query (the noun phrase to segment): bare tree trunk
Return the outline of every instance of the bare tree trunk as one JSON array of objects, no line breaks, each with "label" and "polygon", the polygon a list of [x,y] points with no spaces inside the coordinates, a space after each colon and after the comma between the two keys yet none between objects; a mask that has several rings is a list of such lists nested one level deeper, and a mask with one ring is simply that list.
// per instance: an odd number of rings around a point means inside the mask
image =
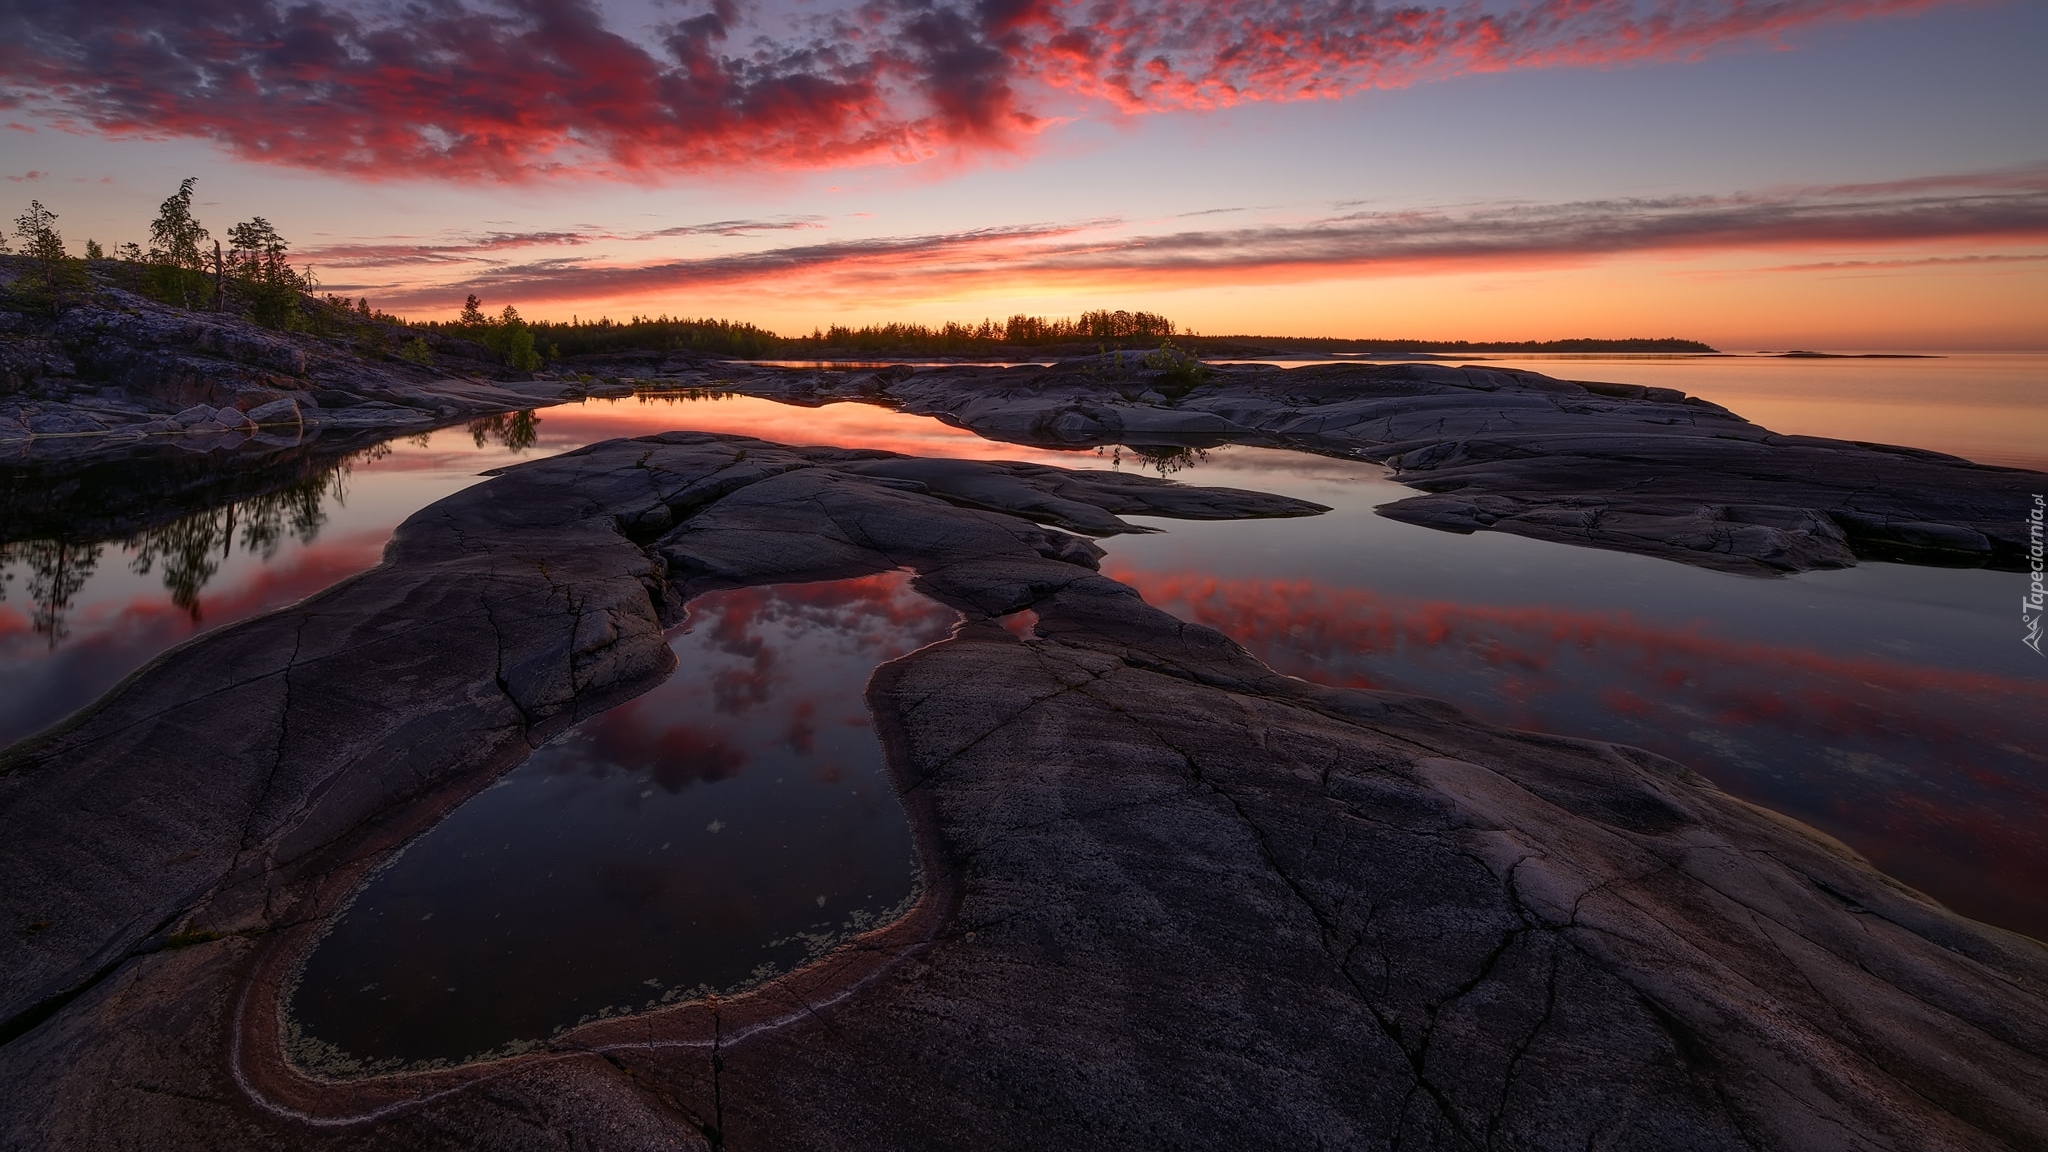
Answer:
[{"label": "bare tree trunk", "polygon": [[215,239],[214,244],[214,311],[223,311],[225,307],[225,295],[224,264],[221,243]]}]

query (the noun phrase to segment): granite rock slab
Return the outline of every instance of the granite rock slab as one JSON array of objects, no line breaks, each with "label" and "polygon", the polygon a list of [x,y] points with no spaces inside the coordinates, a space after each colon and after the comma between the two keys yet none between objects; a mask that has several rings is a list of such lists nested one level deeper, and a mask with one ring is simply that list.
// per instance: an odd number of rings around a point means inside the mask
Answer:
[{"label": "granite rock slab", "polygon": [[[1174,619],[1096,570],[1099,516],[1313,514],[1274,496],[1039,470],[674,432],[524,464],[421,511],[399,529],[382,565],[291,608],[222,629],[168,652],[84,715],[0,758],[0,1143],[8,1148],[1099,1148],[1238,1147],[2019,1149],[2048,1142],[2048,947],[1949,913],[1810,829],[1727,796],[1674,763],[1625,747],[1494,729],[1433,700],[1315,686],[1268,670],[1223,634]],[[896,570],[963,614],[953,638],[879,668],[867,691],[926,872],[925,898],[910,914],[745,995],[588,1024],[507,1060],[349,1079],[294,1067],[283,1053],[280,996],[293,962],[368,869],[567,724],[658,682],[672,660],[661,630],[699,590]]]}]

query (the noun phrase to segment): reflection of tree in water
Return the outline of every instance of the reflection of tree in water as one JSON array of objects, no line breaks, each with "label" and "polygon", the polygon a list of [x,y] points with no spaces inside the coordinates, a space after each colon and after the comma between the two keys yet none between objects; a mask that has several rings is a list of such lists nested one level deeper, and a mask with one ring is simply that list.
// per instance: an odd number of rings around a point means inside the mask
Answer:
[{"label": "reflection of tree in water", "polygon": [[[237,539],[244,553],[269,561],[287,538],[311,545],[328,519],[328,503],[345,504],[347,480],[355,463],[379,460],[392,450],[381,444],[347,458],[328,471],[271,492],[146,529],[121,541],[121,548],[130,554],[130,570],[141,576],[158,570],[174,604],[196,621],[201,619],[200,593],[234,551]],[[6,598],[19,567],[28,574],[24,590],[34,633],[47,637],[52,649],[69,634],[66,620],[74,598],[98,566],[106,541],[77,542],[45,539],[0,545],[0,601]]]},{"label": "reflection of tree in water", "polygon": [[635,383],[634,388],[635,396],[643,402],[659,399],[672,404],[683,402],[731,399],[739,394],[733,391],[695,387],[680,388],[669,386]]},{"label": "reflection of tree in water", "polygon": [[471,421],[466,427],[476,447],[483,448],[493,441],[512,451],[522,451],[537,444],[539,418],[533,409],[513,413],[501,413]]},{"label": "reflection of tree in water", "polygon": [[1194,467],[1208,460],[1207,449],[1164,446],[1127,446],[1117,445],[1111,452],[1112,467],[1121,467],[1126,450],[1131,454],[1131,460],[1140,467],[1153,470],[1163,477]]},{"label": "reflection of tree in water", "polygon": [[30,620],[35,634],[47,637],[52,651],[69,632],[65,620],[73,597],[80,591],[97,566],[103,547],[100,543],[81,544],[49,540],[0,545],[0,599],[4,599],[15,574],[11,567],[18,565],[29,573],[25,590],[32,605]]},{"label": "reflection of tree in water", "polygon": [[326,500],[331,496],[337,504],[344,502],[348,466],[245,501],[204,512],[141,533],[123,543],[134,554],[129,567],[140,576],[159,568],[174,603],[197,621],[201,616],[199,593],[232,554],[238,532],[243,552],[269,561],[287,536],[305,544],[312,543],[327,520]]}]

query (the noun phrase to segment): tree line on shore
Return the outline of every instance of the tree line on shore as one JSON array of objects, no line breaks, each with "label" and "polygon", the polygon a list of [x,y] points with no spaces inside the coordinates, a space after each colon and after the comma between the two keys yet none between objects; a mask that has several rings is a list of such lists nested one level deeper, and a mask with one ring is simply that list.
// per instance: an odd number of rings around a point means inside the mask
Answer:
[{"label": "tree line on shore", "polygon": [[[365,352],[381,352],[429,366],[437,355],[429,334],[479,343],[515,371],[534,371],[551,361],[601,353],[680,352],[744,359],[844,356],[1002,356],[1031,350],[1178,346],[1176,355],[1228,355],[1251,349],[1367,353],[1595,352],[1712,353],[1709,345],[1680,338],[1519,342],[1197,336],[1163,315],[1143,311],[1094,310],[1074,318],[1019,315],[970,323],[892,323],[816,328],[807,336],[784,337],[750,323],[718,319],[636,315],[627,320],[528,321],[511,305],[489,314],[473,293],[454,321],[414,321],[372,309],[367,299],[315,294],[319,285],[311,267],[294,266],[287,240],[261,215],[231,226],[222,240],[214,238],[191,211],[196,178],[187,177],[149,223],[149,246],[124,242],[109,257],[96,240],[86,240],[83,259],[71,257],[56,226],[58,216],[38,200],[16,218],[14,232],[29,268],[13,283],[13,294],[30,307],[56,314],[90,288],[88,267],[166,304],[194,310],[233,311],[271,329],[353,337]],[[12,251],[0,233],[0,254]]]},{"label": "tree line on shore", "polygon": [[901,352],[946,355],[968,355],[1014,349],[1110,342],[1120,345],[1133,342],[1154,343],[1173,339],[1179,332],[1176,324],[1165,316],[1143,311],[1100,310],[1084,312],[1078,319],[1013,315],[1004,320],[984,319],[977,324],[950,322],[934,325],[911,323],[886,323],[853,328],[841,324],[815,330],[808,336],[781,341],[781,350],[791,353],[825,351],[879,354]]},{"label": "tree line on shore", "polygon": [[[305,298],[318,285],[310,269],[293,266],[288,243],[262,215],[229,227],[224,243],[200,223],[191,210],[196,179],[188,177],[160,206],[149,226],[149,247],[131,241],[117,246],[111,258],[125,284],[162,302],[188,309],[241,312],[267,327],[290,331],[309,327]],[[97,240],[87,239],[82,258],[72,258],[56,224],[59,216],[36,199],[15,219],[14,237],[21,242],[30,269],[13,284],[14,295],[32,307],[57,313],[89,287],[88,266],[111,259]],[[8,251],[4,237],[0,237],[0,251]]]}]

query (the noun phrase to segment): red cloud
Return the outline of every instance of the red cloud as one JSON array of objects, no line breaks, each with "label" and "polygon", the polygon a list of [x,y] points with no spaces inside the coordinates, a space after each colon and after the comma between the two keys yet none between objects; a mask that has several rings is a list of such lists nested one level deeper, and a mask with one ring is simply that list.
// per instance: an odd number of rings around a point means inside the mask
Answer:
[{"label": "red cloud", "polygon": [[1215,4],[1145,0],[986,0],[971,6],[876,1],[766,29],[745,26],[732,0],[712,0],[709,12],[662,26],[654,44],[612,32],[591,0],[509,0],[487,9],[452,0],[377,16],[317,1],[284,5],[267,0],[84,0],[0,9],[0,101],[105,133],[211,138],[247,158],[362,175],[518,179],[567,170],[621,174],[736,167],[818,167],[1010,148],[1048,121],[1031,105],[1079,100],[1139,112],[1332,97],[1464,72],[1692,57],[1720,45],[1767,40],[1801,25],[1921,10],[1942,0],[1668,0],[1645,9],[1634,0],[1539,0],[1491,13],[1472,7],[1378,7],[1345,0],[1224,0]]}]

